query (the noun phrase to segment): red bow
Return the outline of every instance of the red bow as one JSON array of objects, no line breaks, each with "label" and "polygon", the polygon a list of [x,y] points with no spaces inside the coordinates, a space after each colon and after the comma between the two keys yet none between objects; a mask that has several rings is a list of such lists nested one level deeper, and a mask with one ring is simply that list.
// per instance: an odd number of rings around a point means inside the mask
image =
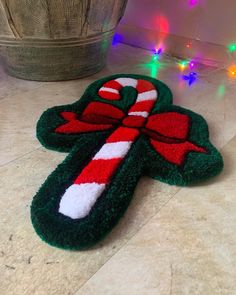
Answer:
[{"label": "red bow", "polygon": [[[165,113],[155,114],[148,117],[145,124],[140,130],[149,137],[151,144],[155,150],[169,162],[179,165],[183,164],[186,154],[191,151],[205,153],[205,149],[194,144],[188,141],[188,136],[190,125],[190,119],[187,115],[175,112],[163,112]],[[68,122],[58,127],[55,131],[58,133],[81,133],[107,130],[121,125],[121,120],[126,117],[125,113],[116,107],[102,102],[91,102],[86,108],[80,116],[73,112],[62,112],[60,115]]]}]

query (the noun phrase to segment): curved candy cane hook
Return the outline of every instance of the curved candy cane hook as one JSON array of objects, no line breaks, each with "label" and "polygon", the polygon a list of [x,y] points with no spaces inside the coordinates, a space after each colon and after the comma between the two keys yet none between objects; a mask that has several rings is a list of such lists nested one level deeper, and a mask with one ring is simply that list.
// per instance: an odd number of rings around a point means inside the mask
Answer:
[{"label": "curved candy cane hook", "polygon": [[107,139],[105,144],[104,144],[78,176],[74,182],[65,192],[61,199],[59,209],[60,213],[73,219],[79,219],[87,216],[97,200],[102,194],[109,184],[112,177],[130,150],[132,145],[138,137],[141,132],[136,128],[143,126],[158,96],[155,86],[150,82],[142,79],[124,78],[120,78],[106,82],[99,90],[98,93],[101,98],[108,100],[117,100],[121,99],[120,91],[123,87],[130,86],[136,89],[138,93],[135,103],[131,107],[128,112],[128,114],[123,120],[121,126],[116,129]]}]

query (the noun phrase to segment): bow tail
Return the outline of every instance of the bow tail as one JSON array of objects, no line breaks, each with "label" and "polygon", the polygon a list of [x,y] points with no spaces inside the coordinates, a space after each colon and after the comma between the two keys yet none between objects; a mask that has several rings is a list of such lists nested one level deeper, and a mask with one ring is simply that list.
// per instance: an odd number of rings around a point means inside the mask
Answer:
[{"label": "bow tail", "polygon": [[75,113],[71,112],[62,112],[60,115],[68,122],[56,128],[55,131],[56,133],[71,134],[82,133],[87,132],[102,131],[107,130],[113,127],[113,125],[111,124],[96,124],[83,121],[77,119],[77,115]]},{"label": "bow tail", "polygon": [[186,156],[189,152],[193,152],[206,153],[205,149],[192,143],[188,141],[187,141],[180,143],[167,143],[151,139],[150,142],[154,149],[169,162],[178,165],[182,165],[184,162]]}]

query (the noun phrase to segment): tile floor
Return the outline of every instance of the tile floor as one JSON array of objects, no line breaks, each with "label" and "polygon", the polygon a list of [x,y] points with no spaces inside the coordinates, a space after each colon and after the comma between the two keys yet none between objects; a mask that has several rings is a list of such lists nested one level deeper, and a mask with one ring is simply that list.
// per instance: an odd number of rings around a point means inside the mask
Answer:
[{"label": "tile floor", "polygon": [[[198,70],[198,81],[190,87],[180,77],[180,73],[175,60],[166,57],[161,60],[160,65],[151,63],[150,52],[120,44],[111,49],[107,67],[100,73],[84,79],[75,81],[46,83],[23,81],[8,76],[0,70],[0,258],[0,295],[7,295],[83,295],[97,294],[106,295],[209,295],[232,295],[236,294],[236,170],[236,80],[228,78],[225,71],[201,66]],[[72,103],[80,97],[87,86],[100,77],[117,73],[131,73],[151,75],[167,83],[174,93],[174,102],[203,115],[208,121],[212,141],[222,152],[225,162],[225,168],[222,174],[211,180],[195,187],[185,188],[170,186],[148,178],[142,178],[137,187],[133,201],[123,219],[108,237],[93,249],[81,252],[69,252],[50,247],[38,238],[31,225],[29,211],[32,198],[45,179],[67,155],[42,148],[35,136],[35,125],[41,113],[50,106]]]}]

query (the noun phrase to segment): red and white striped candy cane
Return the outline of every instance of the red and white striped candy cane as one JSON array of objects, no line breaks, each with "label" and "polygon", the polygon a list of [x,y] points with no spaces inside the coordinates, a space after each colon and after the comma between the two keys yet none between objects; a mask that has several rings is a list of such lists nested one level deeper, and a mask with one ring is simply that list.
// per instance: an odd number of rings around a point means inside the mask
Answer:
[{"label": "red and white striped candy cane", "polygon": [[124,78],[120,78],[106,82],[101,88],[98,93],[101,98],[109,100],[117,100],[121,99],[120,92],[123,87],[130,86],[137,90],[138,94],[135,102],[128,111],[128,115],[123,120],[121,126],[116,129],[107,139],[105,143],[81,172],[73,183],[65,192],[61,199],[59,209],[60,213],[73,219],[83,218],[87,216],[97,200],[101,195],[110,182],[112,177],[130,150],[132,145],[140,134],[138,127],[144,126],[146,119],[149,115],[153,107],[158,95],[155,86],[150,82],[142,79]]}]

